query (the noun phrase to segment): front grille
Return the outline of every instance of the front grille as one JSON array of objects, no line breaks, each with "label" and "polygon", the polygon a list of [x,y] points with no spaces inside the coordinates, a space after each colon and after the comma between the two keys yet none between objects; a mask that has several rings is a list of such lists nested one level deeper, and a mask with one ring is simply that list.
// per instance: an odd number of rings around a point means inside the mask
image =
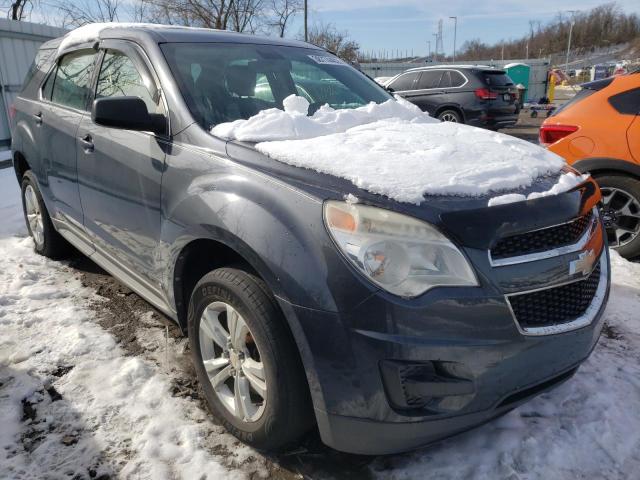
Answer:
[{"label": "front grille", "polygon": [[491,250],[491,256],[493,260],[536,253],[574,244],[580,239],[590,225],[593,214],[590,210],[590,212],[570,222],[560,225],[502,238],[497,243]]},{"label": "front grille", "polygon": [[601,268],[599,264],[586,279],[569,284],[529,293],[511,296],[509,300],[514,316],[522,328],[528,328],[543,327],[568,323],[582,316],[587,310],[593,300],[599,284]]}]

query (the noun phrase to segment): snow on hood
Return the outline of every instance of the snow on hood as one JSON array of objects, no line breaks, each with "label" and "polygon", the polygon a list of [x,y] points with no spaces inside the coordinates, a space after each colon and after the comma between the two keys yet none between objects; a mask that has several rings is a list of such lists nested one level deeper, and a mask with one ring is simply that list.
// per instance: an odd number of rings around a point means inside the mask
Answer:
[{"label": "snow on hood", "polygon": [[526,196],[518,193],[512,193],[491,198],[488,202],[488,206],[493,206],[540,198],[565,192],[577,186],[589,178],[589,174],[576,175],[574,172],[567,172],[560,177],[555,185],[549,190],[541,192],[533,192]]},{"label": "snow on hood", "polygon": [[218,125],[211,130],[214,135],[227,139],[255,142],[257,150],[281,162],[347,179],[360,188],[403,202],[419,204],[425,195],[478,195],[527,187],[539,176],[556,174],[566,165],[563,159],[543,148],[513,137],[464,125],[435,120],[410,103],[398,97],[381,104],[372,103],[355,109],[335,110],[326,104],[311,116],[307,116],[308,106],[306,99],[292,95],[284,100],[284,110],[274,109],[265,110],[248,119]]}]

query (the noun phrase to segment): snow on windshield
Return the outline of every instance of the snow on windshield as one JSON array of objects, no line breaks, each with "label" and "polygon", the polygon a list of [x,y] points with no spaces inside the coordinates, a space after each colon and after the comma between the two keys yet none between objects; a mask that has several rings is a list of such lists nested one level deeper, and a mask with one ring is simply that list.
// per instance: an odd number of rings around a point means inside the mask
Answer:
[{"label": "snow on windshield", "polygon": [[214,135],[227,139],[255,142],[257,150],[281,162],[347,179],[360,188],[403,202],[419,204],[425,194],[442,195],[480,195],[530,186],[537,177],[558,173],[566,164],[561,157],[531,143],[505,135],[459,124],[436,121],[414,105],[400,98],[349,110],[335,110],[325,105],[311,116],[307,116],[308,103],[306,99],[292,95],[284,100],[284,110],[274,109],[265,110],[248,119],[221,124],[211,129]]}]

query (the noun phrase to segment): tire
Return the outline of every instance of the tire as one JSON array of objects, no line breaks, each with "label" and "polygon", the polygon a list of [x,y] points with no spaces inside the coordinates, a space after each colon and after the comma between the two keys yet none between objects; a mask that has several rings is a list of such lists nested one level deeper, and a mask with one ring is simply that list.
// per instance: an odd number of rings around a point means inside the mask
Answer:
[{"label": "tire", "polygon": [[[194,366],[210,410],[221,422],[228,431],[242,441],[260,450],[278,450],[298,439],[313,425],[314,419],[309,396],[308,386],[297,348],[273,297],[262,280],[251,274],[237,268],[221,268],[208,273],[196,284],[190,300],[188,319],[188,332]],[[229,340],[234,329],[229,320],[230,316],[238,327],[237,343]],[[227,342],[226,354],[221,344]],[[221,383],[215,380],[225,378]],[[232,376],[226,378],[230,371]]]},{"label": "tire", "polygon": [[34,248],[37,253],[53,259],[59,259],[65,257],[69,252],[69,244],[55,229],[45,205],[38,187],[38,184],[34,175],[31,171],[27,171],[23,176],[21,184],[21,196],[25,221],[29,234],[34,239]]},{"label": "tire", "polygon": [[458,111],[451,109],[447,109],[438,113],[437,118],[442,121],[446,121],[454,123],[464,123],[461,115]]},{"label": "tire", "polygon": [[609,174],[594,175],[594,178],[599,185],[603,195],[603,216],[607,230],[607,236],[611,247],[617,250],[620,255],[629,259],[640,256],[640,180],[625,175]]}]

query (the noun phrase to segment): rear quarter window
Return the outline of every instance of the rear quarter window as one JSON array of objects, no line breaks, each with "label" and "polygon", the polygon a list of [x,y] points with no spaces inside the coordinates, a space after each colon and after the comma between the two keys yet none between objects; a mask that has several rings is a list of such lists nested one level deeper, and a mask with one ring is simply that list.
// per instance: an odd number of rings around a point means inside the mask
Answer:
[{"label": "rear quarter window", "polygon": [[22,96],[30,97],[36,97],[38,88],[40,83],[51,67],[55,59],[56,49],[40,49],[37,53],[24,79],[22,87]]},{"label": "rear quarter window", "polygon": [[626,115],[640,115],[640,87],[619,93],[610,97],[608,102],[620,113]]},{"label": "rear quarter window", "polygon": [[466,81],[465,77],[463,75],[456,71],[450,71],[451,83],[451,87],[459,87],[463,85]]}]

